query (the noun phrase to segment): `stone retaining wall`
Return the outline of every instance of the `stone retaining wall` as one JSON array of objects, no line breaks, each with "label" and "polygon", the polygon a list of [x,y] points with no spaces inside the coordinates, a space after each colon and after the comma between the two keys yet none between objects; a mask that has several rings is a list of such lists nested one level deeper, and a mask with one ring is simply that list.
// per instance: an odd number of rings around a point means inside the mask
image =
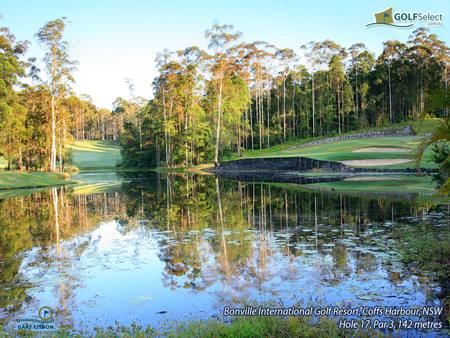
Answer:
[{"label": "stone retaining wall", "polygon": [[412,136],[416,135],[413,129],[410,125],[401,130],[396,130],[374,131],[369,131],[364,133],[345,135],[337,136],[328,138],[320,139],[312,141],[302,144],[291,147],[288,149],[296,149],[305,147],[313,145],[319,145],[327,143],[335,142],[343,140],[359,139],[363,138],[380,137],[393,137]]},{"label": "stone retaining wall", "polygon": [[251,158],[225,162],[221,162],[217,167],[207,169],[212,172],[238,171],[281,172],[291,172],[306,171],[314,169],[322,169],[328,171],[344,171],[350,169],[341,163],[337,162],[318,160],[302,157],[277,157],[275,158]]},{"label": "stone retaining wall", "polygon": [[[418,170],[415,167],[402,169],[376,168],[350,167],[338,162],[319,160],[303,157],[275,157],[271,158],[248,158],[225,162],[220,163],[218,166],[206,169],[205,171],[216,173],[233,172],[246,172],[265,173],[274,173],[279,176],[282,173],[289,173],[307,171],[315,169],[321,169],[327,172],[369,173],[371,172],[378,173],[398,173],[417,174]],[[430,174],[436,172],[436,169],[420,169],[421,174]]]}]

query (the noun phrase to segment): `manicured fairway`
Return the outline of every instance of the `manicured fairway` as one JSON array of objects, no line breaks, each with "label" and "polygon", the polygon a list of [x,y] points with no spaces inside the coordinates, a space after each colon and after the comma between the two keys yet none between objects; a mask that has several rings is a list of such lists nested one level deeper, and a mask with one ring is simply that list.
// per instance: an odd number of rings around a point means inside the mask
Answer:
[{"label": "manicured fairway", "polygon": [[120,146],[111,142],[105,141],[88,141],[76,141],[68,146],[72,152],[72,160],[68,163],[80,169],[114,169],[121,159],[120,152]]},{"label": "manicured fairway", "polygon": [[[414,129],[420,136],[391,137],[376,137],[341,141],[301,147],[295,147],[307,141],[303,140],[290,140],[283,144],[279,144],[269,148],[258,150],[243,151],[243,158],[279,157],[302,156],[321,160],[338,161],[350,161],[379,160],[386,159],[386,164],[382,164],[380,160],[372,165],[366,163],[363,167],[392,168],[414,168],[416,164],[412,161],[414,157],[414,150],[418,144],[424,133],[428,133],[439,124],[439,119],[428,119],[411,123]],[[437,168],[436,164],[431,160],[431,151],[428,149],[421,163],[421,168]],[[392,125],[391,128],[400,129],[407,124]],[[237,156],[230,156],[232,160],[237,159]],[[403,160],[412,160],[407,162]],[[390,162],[398,164],[389,164]]]},{"label": "manicured fairway", "polygon": [[[271,148],[262,151],[246,152],[244,157],[277,157],[302,156],[320,160],[343,161],[383,159],[389,160],[396,159],[407,159],[412,161],[404,163],[390,165],[387,163],[396,161],[386,161],[386,164],[379,163],[383,161],[380,161],[372,167],[382,167],[401,168],[414,167],[413,156],[413,152],[421,137],[413,136],[406,137],[379,137],[350,140],[344,140],[335,142],[296,148],[292,147],[281,149],[278,146],[272,150]],[[437,166],[432,161],[430,155],[430,151],[428,151],[421,162],[421,167],[428,168],[434,168]]]}]

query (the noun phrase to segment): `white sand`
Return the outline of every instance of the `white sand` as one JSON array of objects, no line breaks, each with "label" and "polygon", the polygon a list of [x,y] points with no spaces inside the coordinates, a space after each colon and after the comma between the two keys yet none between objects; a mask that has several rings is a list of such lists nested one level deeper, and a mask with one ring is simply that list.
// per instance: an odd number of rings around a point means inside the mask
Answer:
[{"label": "white sand", "polygon": [[353,160],[341,161],[344,165],[353,166],[361,166],[359,167],[373,166],[392,165],[396,164],[407,163],[413,161],[410,159],[368,159],[366,160]]},{"label": "white sand", "polygon": [[409,152],[410,150],[411,149],[403,148],[398,148],[380,147],[366,147],[368,148],[363,148],[352,151],[353,152],[357,153],[372,152],[377,152],[375,153],[382,152]]},{"label": "white sand", "polygon": [[368,181],[366,182],[375,181],[392,181],[399,180],[399,178],[397,177],[376,176],[375,176],[362,176],[358,177],[350,177],[343,180],[346,181]]}]

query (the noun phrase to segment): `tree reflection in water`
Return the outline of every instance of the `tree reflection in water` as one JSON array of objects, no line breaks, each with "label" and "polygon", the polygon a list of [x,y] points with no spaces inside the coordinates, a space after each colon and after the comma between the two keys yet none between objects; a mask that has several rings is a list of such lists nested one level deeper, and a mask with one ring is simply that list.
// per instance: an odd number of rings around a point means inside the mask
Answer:
[{"label": "tree reflection in water", "polygon": [[[412,276],[399,262],[396,240],[392,233],[398,226],[412,226],[419,221],[442,222],[449,214],[441,211],[438,206],[423,205],[413,200],[384,197],[354,196],[307,191],[299,187],[228,181],[213,176],[144,174],[130,173],[119,190],[86,195],[78,195],[70,188],[55,188],[30,195],[0,201],[0,294],[1,322],[8,322],[20,311],[30,309],[40,302],[38,288],[52,278],[56,281],[52,293],[57,297],[57,309],[65,324],[76,325],[78,319],[72,315],[80,306],[77,296],[89,281],[86,276],[97,277],[110,271],[128,276],[131,266],[145,267],[149,263],[142,259],[144,252],[154,252],[162,267],[153,262],[149,283],[171,290],[181,297],[182,290],[191,290],[192,301],[205,294],[211,305],[204,310],[218,309],[225,304],[281,299],[285,302],[356,302],[358,293],[367,292],[370,287],[382,288],[380,298],[396,304],[392,297],[397,286],[408,290],[403,302],[417,304],[416,293],[426,294],[427,289],[416,290],[410,282]],[[112,239],[105,239],[112,229],[95,237],[94,232],[103,225],[112,226],[117,232]],[[117,254],[117,266],[107,264],[115,258]],[[142,282],[140,293],[149,292]],[[28,274],[39,266],[39,273]],[[118,269],[122,263],[128,268]]]}]

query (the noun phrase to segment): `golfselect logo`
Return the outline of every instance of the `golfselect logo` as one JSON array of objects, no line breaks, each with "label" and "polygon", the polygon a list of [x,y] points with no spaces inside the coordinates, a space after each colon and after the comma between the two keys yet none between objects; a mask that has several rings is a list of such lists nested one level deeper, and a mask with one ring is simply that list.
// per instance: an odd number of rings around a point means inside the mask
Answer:
[{"label": "golfselect logo", "polygon": [[366,27],[370,27],[379,25],[383,25],[395,27],[406,28],[413,27],[417,23],[429,25],[443,25],[443,14],[437,14],[425,12],[398,12],[394,13],[393,6],[380,12],[374,14],[375,22],[366,25]]}]

